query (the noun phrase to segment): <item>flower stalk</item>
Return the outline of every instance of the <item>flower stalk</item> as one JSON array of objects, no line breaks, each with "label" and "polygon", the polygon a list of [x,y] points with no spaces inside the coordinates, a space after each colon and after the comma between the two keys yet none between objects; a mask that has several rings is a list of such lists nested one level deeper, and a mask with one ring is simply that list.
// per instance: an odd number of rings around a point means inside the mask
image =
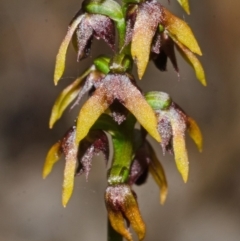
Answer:
[{"label": "flower stalk", "polygon": [[[170,12],[157,0],[123,0],[121,4],[113,0],[84,0],[80,9],[70,23],[68,30],[57,55],[54,76],[54,84],[57,85],[64,73],[67,50],[72,40],[76,53],[77,62],[90,56],[92,42],[101,38],[112,50],[112,56],[101,55],[94,59],[92,65],[60,93],[53,106],[49,125],[51,129],[61,117],[69,106],[76,108],[84,95],[88,95],[87,101],[80,107],[76,121],[60,140],[51,147],[47,155],[43,170],[43,178],[46,178],[63,155],[65,159],[65,166],[63,179],[62,202],[64,208],[68,203],[74,190],[75,176],[85,174],[88,180],[91,170],[93,156],[102,152],[108,164],[109,152],[112,151],[112,158],[107,176],[108,186],[105,193],[105,202],[108,215],[108,241],[121,241],[123,236],[127,241],[134,241],[129,230],[130,226],[136,234],[139,240],[144,240],[146,229],[138,204],[137,195],[133,189],[134,185],[143,185],[151,174],[160,190],[160,203],[164,204],[168,192],[167,181],[163,166],[159,160],[155,151],[147,139],[148,135],[158,142],[164,154],[168,153],[174,156],[177,169],[181,175],[184,182],[187,182],[189,171],[189,162],[185,138],[187,131],[201,152],[202,150],[202,135],[197,123],[178,106],[167,93],[156,91],[145,93],[140,89],[132,72],[133,65],[137,65],[138,79],[142,79],[150,60],[161,71],[166,71],[169,58],[178,76],[180,75],[175,52],[176,48],[183,57],[193,68],[199,81],[206,87],[206,81],[203,68],[196,55],[202,55],[199,45],[190,27],[182,20]],[[189,15],[190,11],[188,0],[177,0]],[[111,141],[113,149],[109,150]]]}]

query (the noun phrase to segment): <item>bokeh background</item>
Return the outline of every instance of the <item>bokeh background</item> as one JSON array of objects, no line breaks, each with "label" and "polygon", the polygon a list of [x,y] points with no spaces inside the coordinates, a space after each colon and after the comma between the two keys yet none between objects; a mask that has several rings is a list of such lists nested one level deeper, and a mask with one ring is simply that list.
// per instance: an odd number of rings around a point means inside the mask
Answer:
[{"label": "bokeh background", "polygon": [[[48,121],[52,105],[59,92],[79,74],[92,60],[98,53],[105,51],[109,54],[109,49],[99,41],[95,41],[91,58],[80,63],[75,62],[76,58],[72,46],[69,51],[66,72],[59,86],[54,87],[52,79],[56,53],[66,32],[69,21],[81,5],[81,1],[73,0],[33,0],[0,0],[0,158],[0,241],[90,241],[95,240],[106,241],[106,213],[103,197],[106,186],[106,167],[101,157],[95,159],[88,183],[84,176],[76,178],[74,193],[66,209],[61,206],[61,191],[64,160],[58,163],[49,178],[42,180],[41,173],[47,151],[72,123],[78,111],[78,108],[65,114],[53,130],[48,130]],[[163,157],[158,144],[152,143],[159,151],[158,155],[166,171],[169,187],[169,193],[165,206],[159,206],[159,190],[151,178],[140,188],[136,187],[140,207],[147,226],[146,241],[240,241],[240,75],[240,4],[239,0],[203,0],[199,1],[191,0],[191,15],[187,16],[176,2],[172,0],[169,8],[177,15],[185,19],[193,29],[203,51],[201,59],[205,69],[208,83],[206,89],[197,81],[191,68],[178,57],[182,78],[179,82],[171,65],[168,66],[169,71],[161,74],[151,63],[144,78],[139,85],[146,90],[161,90],[169,93],[175,101],[191,116],[198,121],[204,136],[204,151],[200,154],[188,137],[187,141],[190,161],[190,175],[188,183],[184,185],[175,167],[173,157],[169,155]],[[168,5],[168,0],[161,0],[164,5]]]}]

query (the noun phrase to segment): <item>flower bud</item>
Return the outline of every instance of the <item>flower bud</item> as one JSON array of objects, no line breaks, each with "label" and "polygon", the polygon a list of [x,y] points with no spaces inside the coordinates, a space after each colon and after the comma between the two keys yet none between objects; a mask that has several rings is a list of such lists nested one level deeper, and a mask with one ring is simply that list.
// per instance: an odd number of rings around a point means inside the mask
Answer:
[{"label": "flower bud", "polygon": [[143,221],[140,213],[135,195],[129,186],[125,184],[117,185],[107,187],[105,194],[105,201],[109,219],[112,226],[115,230],[119,233],[128,241],[133,241],[132,237],[129,231],[125,226],[124,221],[131,225],[140,240],[143,240],[145,233],[145,225]]}]

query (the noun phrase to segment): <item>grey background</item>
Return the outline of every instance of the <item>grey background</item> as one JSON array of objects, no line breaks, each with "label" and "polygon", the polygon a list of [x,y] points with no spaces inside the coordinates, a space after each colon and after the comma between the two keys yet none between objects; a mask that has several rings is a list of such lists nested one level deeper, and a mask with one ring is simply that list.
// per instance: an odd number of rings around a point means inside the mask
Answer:
[{"label": "grey background", "polygon": [[[106,186],[106,169],[102,159],[95,159],[88,183],[83,176],[76,178],[74,193],[66,209],[61,206],[61,189],[64,160],[58,163],[50,177],[42,181],[41,172],[47,150],[61,136],[74,120],[78,108],[66,114],[52,131],[48,129],[48,121],[52,105],[60,90],[74,79],[91,62],[92,58],[76,64],[74,51],[71,47],[68,55],[66,73],[58,87],[54,87],[52,79],[56,53],[65,34],[69,21],[81,5],[81,1],[34,0],[0,0],[0,121],[0,241],[49,241],[106,240],[106,213],[103,196]],[[191,116],[196,119],[202,130],[204,137],[204,151],[200,155],[191,140],[187,138],[190,163],[190,174],[188,184],[184,184],[176,170],[173,157],[169,155],[163,157],[158,145],[154,143],[155,147],[159,149],[159,156],[167,174],[169,186],[169,193],[165,206],[159,206],[159,190],[150,177],[144,186],[136,189],[142,214],[147,226],[147,241],[235,241],[240,240],[240,152],[239,144],[240,136],[240,101],[239,97],[240,85],[239,75],[240,57],[240,31],[239,27],[240,17],[240,2],[236,0],[227,1],[221,0],[190,1],[192,14],[187,17],[176,2],[172,0],[169,9],[187,21],[193,29],[203,51],[202,62],[206,72],[208,87],[202,87],[196,79],[193,70],[178,57],[181,73],[181,81],[178,81],[171,65],[169,64],[167,73],[160,73],[151,63],[144,78],[139,85],[146,90],[160,90],[168,92],[177,103]],[[95,40],[92,53],[92,57],[103,51],[109,52],[109,49]],[[167,0],[162,0],[163,5],[168,6]]]}]

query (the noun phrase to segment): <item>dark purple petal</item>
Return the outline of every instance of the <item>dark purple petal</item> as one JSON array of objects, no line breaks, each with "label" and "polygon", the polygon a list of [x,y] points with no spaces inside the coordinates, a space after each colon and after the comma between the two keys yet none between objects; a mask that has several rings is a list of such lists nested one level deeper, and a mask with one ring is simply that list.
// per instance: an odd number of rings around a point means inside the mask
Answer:
[{"label": "dark purple petal", "polygon": [[151,51],[154,53],[158,54],[160,53],[161,39],[161,35],[160,33],[156,33],[153,40],[152,47]]},{"label": "dark purple petal", "polygon": [[164,51],[159,51],[161,52],[157,55],[153,54],[152,57],[154,63],[157,68],[161,71],[166,71],[167,61],[167,56]]},{"label": "dark purple petal", "polygon": [[82,21],[79,25],[76,31],[76,35],[78,51],[78,55],[77,59],[80,60],[88,56],[89,55],[92,41],[93,33],[93,29],[89,23],[87,18],[89,17],[85,16]]},{"label": "dark purple petal", "polygon": [[[160,52],[158,55],[154,54],[152,54],[152,58],[157,68],[161,71],[166,71],[167,62],[167,58],[169,58],[175,70],[178,74],[179,76],[179,71],[178,67],[175,53],[174,48],[174,43],[172,39],[167,35],[164,33],[162,33],[161,36],[160,48]],[[152,52],[157,53],[155,48],[153,44],[152,51]]]},{"label": "dark purple petal", "polygon": [[108,139],[106,135],[103,131],[99,130],[91,130],[88,135],[85,139],[81,141],[79,153],[78,157],[79,161],[79,165],[76,172],[79,174],[85,173],[87,181],[91,168],[92,164],[92,160],[94,156],[94,155],[98,155],[101,151],[102,152],[106,161],[109,159],[109,146]]},{"label": "dark purple petal", "polygon": [[75,136],[76,132],[76,126],[71,127],[68,131],[67,131],[62,140],[61,147],[62,150],[65,156],[66,156],[71,152],[74,145]]},{"label": "dark purple petal", "polygon": [[179,70],[178,67],[175,53],[174,48],[174,43],[172,39],[168,36],[163,33],[162,36],[163,36],[162,38],[160,52],[162,51],[165,52],[165,53],[169,58],[176,72],[179,74]]},{"label": "dark purple petal", "polygon": [[133,185],[134,184],[139,185],[143,184],[146,180],[148,176],[148,167],[151,160],[150,157],[149,149],[145,142],[137,151],[135,155],[134,159],[132,163],[131,168],[129,179],[129,185]]},{"label": "dark purple petal", "polygon": [[94,37],[97,39],[102,39],[109,45],[112,50],[114,50],[115,46],[115,29],[114,22],[109,18],[103,15],[97,14],[92,14],[88,16],[88,19],[91,26],[94,31]]},{"label": "dark purple petal", "polygon": [[81,86],[82,86],[78,94],[78,96],[76,100],[72,106],[71,109],[72,109],[77,105],[78,105],[84,94],[85,94],[89,91],[98,86],[101,80],[104,76],[103,74],[98,71],[93,71],[87,76],[86,80],[85,78],[81,84]]},{"label": "dark purple petal", "polygon": [[109,145],[108,138],[104,131],[97,130],[99,131],[94,131],[94,138],[95,140],[93,144],[94,148],[94,154],[97,155],[101,152],[103,153],[106,163],[106,165],[109,158]]},{"label": "dark purple petal", "polygon": [[[166,151],[170,152],[172,155],[172,143],[171,145],[172,139],[172,129],[171,124],[168,118],[164,116],[162,116],[162,117],[158,119],[158,130],[162,138],[161,146],[162,146],[163,153],[164,155]],[[161,114],[160,115],[161,117]]]}]

